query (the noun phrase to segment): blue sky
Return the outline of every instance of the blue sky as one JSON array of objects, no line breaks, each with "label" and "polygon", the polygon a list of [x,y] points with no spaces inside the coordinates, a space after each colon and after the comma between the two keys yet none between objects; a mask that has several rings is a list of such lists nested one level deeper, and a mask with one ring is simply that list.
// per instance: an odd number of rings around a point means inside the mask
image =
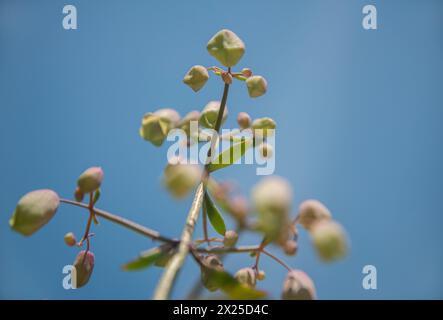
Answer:
[{"label": "blue sky", "polygon": [[[179,235],[192,199],[174,201],[159,182],[166,159],[167,144],[158,149],[140,139],[138,130],[143,113],[165,107],[173,107],[183,114],[221,97],[222,84],[213,77],[197,95],[181,83],[183,75],[193,64],[212,65],[217,63],[205,50],[207,41],[219,29],[230,28],[246,42],[246,52],[238,67],[249,67],[268,79],[269,89],[265,96],[251,100],[242,83],[234,83],[228,102],[230,114],[225,127],[234,127],[237,112],[246,111],[253,117],[271,116],[277,123],[276,150],[276,174],[286,177],[293,184],[295,207],[306,198],[317,198],[324,202],[346,229],[351,240],[351,254],[341,262],[325,265],[319,261],[305,232],[301,231],[300,250],[296,257],[284,259],[293,266],[305,270],[314,280],[320,298],[391,299],[443,298],[443,237],[441,230],[443,220],[442,85],[443,63],[443,3],[439,1],[369,1],[365,0],[245,1],[70,1],[78,9],[78,30],[65,31],[62,27],[62,1],[1,1],[0,6],[0,141],[2,176],[0,182],[0,298],[51,299],[143,299],[151,297],[162,269],[154,268],[137,273],[123,273],[119,266],[155,244],[104,220],[96,229],[92,245],[96,258],[96,267],[90,283],[82,290],[63,290],[63,266],[72,263],[77,252],[63,244],[63,235],[69,231],[82,234],[87,213],[75,208],[62,205],[53,221],[30,239],[9,231],[8,220],[18,199],[26,192],[41,188],[52,188],[64,197],[71,197],[79,173],[89,166],[100,165],[106,171],[99,207],[152,227],[170,236]],[[234,166],[215,175],[220,179],[236,179],[245,195],[258,180],[253,166]],[[277,299],[286,272],[278,265],[263,257],[267,279],[260,284]],[[183,297],[198,277],[198,269],[189,258],[172,297]],[[378,11],[378,30],[369,31],[362,29],[362,6],[375,3]],[[377,267],[378,290],[362,289],[362,267],[368,263]],[[227,259],[226,266],[231,272],[252,263],[250,257],[237,255]],[[241,239],[245,243],[258,242],[258,237],[248,236]]]}]

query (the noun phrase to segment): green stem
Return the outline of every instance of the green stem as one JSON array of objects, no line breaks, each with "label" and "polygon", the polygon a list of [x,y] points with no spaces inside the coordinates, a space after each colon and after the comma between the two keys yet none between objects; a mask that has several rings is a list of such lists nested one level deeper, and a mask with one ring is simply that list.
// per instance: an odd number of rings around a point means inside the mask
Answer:
[{"label": "green stem", "polygon": [[[168,299],[177,276],[189,252],[195,227],[203,201],[204,193],[206,188],[205,185],[210,173],[209,172],[208,167],[211,157],[211,152],[218,138],[217,136],[216,139],[212,139],[211,146],[208,151],[207,158],[205,165],[205,169],[203,174],[202,181],[198,187],[190,210],[186,222],[180,241],[179,249],[166,266],[164,271],[155,290],[154,297],[155,300],[163,300]],[[218,133],[219,133],[226,105],[230,84],[225,83],[219,111],[214,129]],[[229,67],[228,72],[231,71]]]},{"label": "green stem", "polygon": [[201,207],[204,193],[203,182],[201,182],[198,187],[191,207],[187,218],[185,227],[182,234],[179,247],[177,252],[171,259],[167,265],[158,284],[153,297],[156,300],[164,300],[169,298],[171,290],[176,279],[177,275],[183,264],[189,252],[190,245],[192,244],[192,237]]}]

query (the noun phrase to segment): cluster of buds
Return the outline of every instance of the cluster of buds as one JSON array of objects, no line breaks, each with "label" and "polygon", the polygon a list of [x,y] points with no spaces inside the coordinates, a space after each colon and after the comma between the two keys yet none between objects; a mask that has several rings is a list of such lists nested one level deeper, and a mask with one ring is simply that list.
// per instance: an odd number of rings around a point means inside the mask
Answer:
[{"label": "cluster of buds", "polygon": [[[297,222],[309,232],[316,250],[321,259],[327,262],[345,257],[348,249],[347,238],[343,227],[332,219],[330,211],[318,200],[308,200],[301,203],[297,217],[292,222],[290,216],[293,202],[291,185],[286,179],[276,176],[265,177],[252,188],[252,207],[243,196],[232,197],[230,188],[218,183],[210,175],[212,162],[206,165],[204,179],[200,166],[183,163],[180,158],[171,159],[164,171],[162,183],[175,198],[183,198],[195,188],[197,184],[203,181],[203,212],[223,239],[213,238],[213,242],[223,242],[222,247],[216,248],[228,251],[247,252],[256,258],[255,266],[239,269],[233,277],[226,274],[221,258],[213,254],[199,256],[195,246],[211,241],[205,228],[205,239],[190,244],[189,249],[200,264],[202,284],[211,292],[219,289],[233,293],[257,293],[256,282],[265,279],[265,272],[259,269],[260,254],[265,253],[289,270],[283,285],[282,299],[316,299],[316,292],[313,281],[307,274],[300,270],[291,269],[284,262],[265,250],[265,246],[272,244],[279,246],[286,255],[293,256],[298,252]],[[196,92],[202,89],[209,79],[209,70],[221,77],[225,85],[225,89],[222,101],[211,101],[200,111],[191,111],[182,118],[175,109],[165,108],[144,114],[139,132],[141,137],[156,146],[161,146],[172,129],[181,128],[191,140],[199,142],[204,128],[220,130],[218,121],[224,123],[228,115],[226,104],[227,92],[234,79],[244,81],[250,97],[255,98],[264,95],[267,90],[267,82],[261,75],[254,75],[251,69],[243,68],[240,73],[230,70],[237,64],[245,53],[245,46],[242,40],[230,30],[224,29],[214,35],[207,44],[208,53],[218,60],[227,70],[217,67],[208,68],[198,65],[191,67],[182,81]],[[74,196],[77,202],[82,202],[86,194],[90,196],[89,205],[75,204],[86,208],[90,213],[85,233],[78,243],[73,232],[65,233],[64,241],[68,247],[81,247],[86,240],[87,248],[78,253],[73,264],[74,268],[72,282],[74,289],[87,285],[93,271],[95,262],[94,254],[90,250],[89,231],[92,220],[96,222],[95,214],[99,212],[94,206],[99,196],[104,174],[100,167],[91,167],[83,172],[78,178]],[[61,199],[53,190],[37,190],[24,195],[19,201],[10,220],[11,228],[26,236],[32,235],[46,224],[55,214],[61,201],[71,203],[73,201]],[[253,120],[246,112],[240,112],[237,117],[238,131],[251,130],[253,144],[264,158],[272,157],[274,152],[268,141],[276,127],[275,121],[267,116]],[[151,264],[162,267],[173,265],[169,261],[180,249],[177,241],[168,239],[160,246],[150,250],[132,265],[132,269]],[[237,230],[261,231],[263,238],[259,246],[240,250],[236,246],[240,235],[235,230],[227,230],[222,216],[211,198],[225,211],[231,214],[237,224]],[[256,224],[249,224],[248,214],[251,210],[256,213]],[[197,136],[193,138],[193,120],[198,122]],[[206,253],[216,253],[208,246]]]},{"label": "cluster of buds", "polygon": [[299,210],[298,221],[310,234],[319,257],[324,261],[328,262],[337,260],[344,257],[347,253],[348,249],[347,238],[344,230],[342,226],[336,222],[332,220],[332,215],[325,205],[316,200],[305,200],[300,206]]}]

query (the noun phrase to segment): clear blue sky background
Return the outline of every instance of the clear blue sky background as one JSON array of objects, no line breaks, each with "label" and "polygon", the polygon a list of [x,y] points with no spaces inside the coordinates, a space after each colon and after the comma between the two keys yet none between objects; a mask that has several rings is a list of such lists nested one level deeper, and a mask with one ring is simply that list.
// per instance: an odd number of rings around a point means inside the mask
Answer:
[{"label": "clear blue sky background", "polygon": [[[81,235],[87,214],[80,209],[62,206],[52,222],[30,239],[9,231],[8,220],[18,199],[26,192],[40,188],[52,188],[65,197],[71,197],[77,177],[86,167],[101,165],[106,174],[99,206],[174,236],[180,233],[191,199],[177,203],[166,193],[159,182],[166,158],[167,145],[158,149],[139,138],[138,129],[143,113],[162,107],[175,107],[182,115],[192,109],[201,109],[209,100],[221,98],[221,83],[214,76],[198,95],[180,82],[184,74],[192,64],[215,65],[216,61],[207,54],[205,47],[208,39],[221,28],[233,29],[246,42],[247,52],[238,67],[248,66],[268,79],[269,91],[263,98],[249,99],[243,83],[235,83],[229,98],[230,117],[225,126],[234,128],[236,112],[245,110],[254,117],[271,116],[278,122],[276,173],[289,179],[295,189],[295,205],[307,198],[318,198],[328,205],[336,218],[346,227],[352,242],[352,251],[344,261],[330,265],[323,265],[314,253],[307,234],[302,231],[299,255],[286,261],[307,272],[315,281],[320,298],[443,298],[443,194],[442,147],[443,1],[312,1],[85,1],[2,1],[0,5],[0,161],[2,172],[0,182],[0,298],[66,299],[105,298],[143,299],[151,297],[162,269],[155,268],[137,273],[123,273],[119,266],[154,243],[105,221],[96,228],[92,246],[96,256],[96,267],[90,283],[81,290],[64,290],[62,268],[73,261],[77,251],[64,245],[62,236],[69,230]],[[245,194],[258,179],[253,166],[235,166],[217,174],[220,179],[237,178]],[[263,266],[269,277],[260,285],[277,299],[285,274],[284,269],[263,257]],[[189,258],[174,293],[175,298],[183,297],[198,276],[198,269]],[[362,28],[362,6],[375,3],[378,10],[378,31],[367,31]],[[67,31],[62,28],[63,4],[73,4],[77,6],[79,30]],[[362,267],[367,264],[376,265],[378,272],[378,290],[367,291],[362,288]],[[231,271],[252,263],[249,257],[237,255],[227,259],[226,266]],[[259,240],[252,236],[242,239],[246,244]]]}]

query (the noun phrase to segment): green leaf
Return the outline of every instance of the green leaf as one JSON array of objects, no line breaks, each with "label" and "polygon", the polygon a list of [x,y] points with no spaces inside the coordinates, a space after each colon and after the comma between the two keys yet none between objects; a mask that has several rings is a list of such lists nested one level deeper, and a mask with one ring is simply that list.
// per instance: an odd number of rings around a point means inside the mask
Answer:
[{"label": "green leaf", "polygon": [[217,232],[221,235],[224,236],[224,235],[226,231],[226,227],[223,218],[220,213],[218,209],[215,205],[207,192],[205,192],[204,199],[204,208],[211,224],[215,230]]},{"label": "green leaf", "polygon": [[238,161],[246,152],[253,144],[253,138],[249,138],[247,139],[242,139],[242,141],[234,144],[229,148],[225,150],[219,154],[215,158],[208,166],[208,170],[211,172],[218,170],[231,165]]},{"label": "green leaf", "polygon": [[231,275],[225,271],[221,271],[214,269],[207,269],[208,275],[215,284],[226,294],[232,299],[238,300],[243,299],[258,299],[263,298],[267,295],[266,292],[242,284]]},{"label": "green leaf", "polygon": [[100,188],[98,189],[94,192],[93,203],[95,205],[99,199],[101,195],[101,193]]},{"label": "green leaf", "polygon": [[170,250],[171,246],[166,244],[140,253],[139,257],[129,262],[122,266],[122,269],[126,271],[135,271],[146,268],[150,266],[160,259],[166,256]]}]

